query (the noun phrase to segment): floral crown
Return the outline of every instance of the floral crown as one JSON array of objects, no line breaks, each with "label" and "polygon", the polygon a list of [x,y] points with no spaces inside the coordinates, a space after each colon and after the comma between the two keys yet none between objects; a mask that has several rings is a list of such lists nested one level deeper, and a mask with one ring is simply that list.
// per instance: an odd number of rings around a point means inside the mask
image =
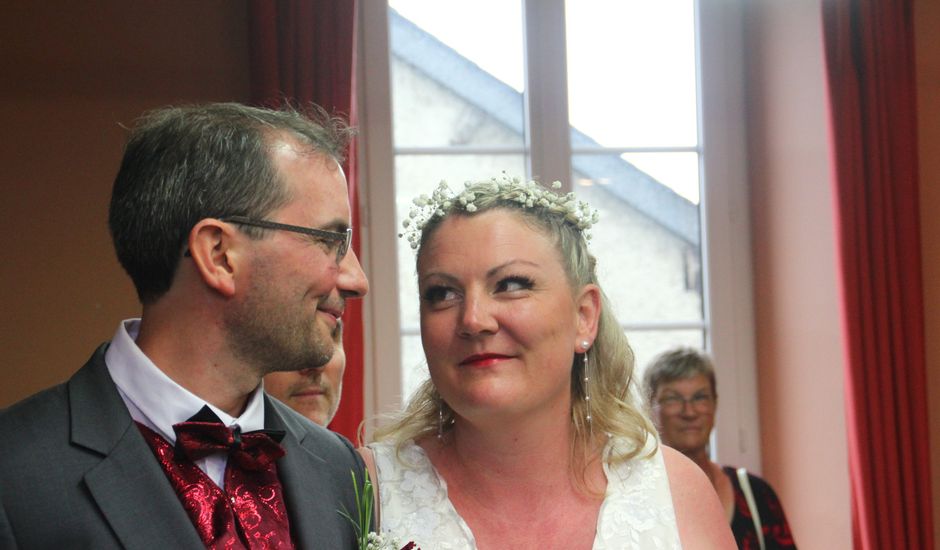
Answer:
[{"label": "floral crown", "polygon": [[407,238],[412,249],[418,250],[423,229],[435,218],[443,217],[455,208],[460,208],[469,213],[475,212],[478,208],[474,202],[483,194],[518,203],[523,209],[532,208],[541,208],[558,215],[581,231],[587,241],[592,237],[588,231],[600,219],[596,209],[592,209],[586,202],[577,200],[573,191],[561,196],[553,190],[561,189],[561,183],[556,181],[551,184],[551,189],[546,188],[536,181],[532,180],[524,182],[517,177],[511,178],[504,173],[501,177],[494,177],[489,181],[474,183],[467,181],[462,192],[454,193],[443,179],[430,196],[423,194],[413,199],[413,206],[402,223],[404,231],[397,236]]}]

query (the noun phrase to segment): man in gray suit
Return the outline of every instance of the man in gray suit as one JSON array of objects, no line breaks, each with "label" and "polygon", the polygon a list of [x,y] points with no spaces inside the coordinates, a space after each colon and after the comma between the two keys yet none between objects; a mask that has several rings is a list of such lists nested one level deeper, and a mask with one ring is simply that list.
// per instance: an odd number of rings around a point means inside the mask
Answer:
[{"label": "man in gray suit", "polygon": [[369,286],[350,244],[350,210],[345,177],[339,163],[348,140],[348,127],[318,111],[314,120],[291,110],[273,111],[232,104],[160,109],[143,116],[132,131],[113,190],[108,221],[119,261],[131,277],[142,304],[142,318],[122,321],[116,332],[69,381],[28,398],[0,414],[0,548],[162,548],[243,547],[355,548],[355,529],[338,511],[356,511],[351,471],[362,481],[363,463],[347,440],[308,421],[261,391],[261,378],[270,372],[301,370],[326,364],[333,354],[332,334],[349,298],[364,296]]}]

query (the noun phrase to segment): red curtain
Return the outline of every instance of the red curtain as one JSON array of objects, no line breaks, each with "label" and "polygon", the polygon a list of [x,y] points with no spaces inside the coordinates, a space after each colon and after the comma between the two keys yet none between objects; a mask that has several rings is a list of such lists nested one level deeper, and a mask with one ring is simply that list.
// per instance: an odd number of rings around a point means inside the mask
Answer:
[{"label": "red curtain", "polygon": [[[331,112],[346,114],[353,126],[357,123],[355,88],[356,0],[249,0],[251,95],[252,103],[274,107],[286,101],[299,106],[313,101]],[[344,342],[347,359],[341,407],[329,427],[355,441],[356,432],[364,413],[363,377],[364,372],[362,300],[352,300],[346,303]],[[348,179],[353,231],[353,249],[360,255],[360,221],[358,208],[357,153],[355,140],[350,146],[344,168]]]},{"label": "red curtain", "polygon": [[924,549],[933,547],[929,459],[919,208],[912,4],[909,0],[823,0],[823,23],[829,85],[835,198],[846,353],[846,398],[854,544],[857,549]]}]

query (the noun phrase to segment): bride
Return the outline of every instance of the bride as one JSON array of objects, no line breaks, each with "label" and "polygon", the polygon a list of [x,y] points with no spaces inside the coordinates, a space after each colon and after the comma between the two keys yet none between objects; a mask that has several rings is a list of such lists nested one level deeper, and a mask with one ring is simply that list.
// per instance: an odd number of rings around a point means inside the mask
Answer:
[{"label": "bride", "polygon": [[587,234],[597,214],[570,194],[562,196],[537,184],[502,177],[452,193],[443,182],[431,197],[419,197],[405,230],[416,252],[422,340],[430,375],[403,412],[377,433],[374,441],[362,450],[377,485],[381,532],[399,540],[412,541],[424,549],[489,549],[736,548],[716,495],[702,471],[682,455],[658,443],[654,428],[635,402],[632,353],[595,276],[595,259],[587,250]]}]

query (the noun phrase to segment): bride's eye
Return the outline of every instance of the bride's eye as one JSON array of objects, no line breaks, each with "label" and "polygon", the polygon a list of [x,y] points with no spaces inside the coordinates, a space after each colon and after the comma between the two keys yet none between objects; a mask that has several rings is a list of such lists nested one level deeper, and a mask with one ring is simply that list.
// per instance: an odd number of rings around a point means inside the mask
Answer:
[{"label": "bride's eye", "polygon": [[424,301],[430,304],[437,304],[442,302],[451,301],[457,298],[457,292],[452,288],[440,285],[435,286],[430,286],[424,290],[421,296],[422,301]]},{"label": "bride's eye", "polygon": [[496,286],[496,292],[509,292],[532,289],[534,285],[533,281],[527,277],[523,276],[509,276],[499,281]]}]

